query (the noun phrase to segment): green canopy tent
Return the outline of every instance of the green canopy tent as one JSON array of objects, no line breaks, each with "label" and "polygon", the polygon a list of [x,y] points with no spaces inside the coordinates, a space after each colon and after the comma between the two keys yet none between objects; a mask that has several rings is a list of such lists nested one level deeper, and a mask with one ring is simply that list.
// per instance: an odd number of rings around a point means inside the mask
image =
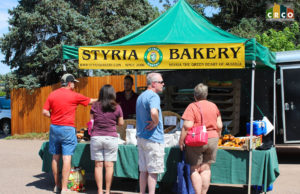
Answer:
[{"label": "green canopy tent", "polygon": [[[143,48],[144,50],[150,46],[155,47],[163,46],[165,47],[158,49],[158,60],[154,58],[155,66],[149,66],[145,65],[144,68],[153,69],[164,69],[158,65],[166,58],[172,59],[172,56],[166,57],[166,54],[171,54],[177,46],[182,48],[181,58],[178,53],[178,59],[188,59],[194,56],[196,61],[206,60],[213,61],[218,57],[229,57],[223,53],[231,48],[223,48],[224,45],[228,45],[237,43],[244,46],[243,65],[234,68],[252,68],[251,98],[251,104],[250,123],[253,123],[254,107],[254,94],[255,68],[262,67],[270,68],[274,70],[274,81],[275,79],[275,54],[269,51],[268,49],[257,43],[255,39],[246,39],[231,34],[215,26],[191,7],[185,0],[179,0],[175,5],[159,17],[144,27],[124,37],[109,43],[94,46],[73,46],[63,45],[63,59],[79,59],[79,67],[87,69],[92,68],[96,69],[109,68],[116,69],[120,68],[133,69],[140,69],[132,64],[125,67],[118,66],[112,67],[107,64],[100,67],[96,63],[101,63],[107,59],[107,53],[117,48],[115,54],[110,55],[111,59],[115,58],[121,62],[118,63],[125,63],[129,61],[122,62],[122,59],[137,59],[137,54],[125,49],[132,48]],[[251,189],[252,149],[249,150],[249,176],[248,193],[250,193]],[[196,45],[199,52],[193,55],[183,48],[190,46],[188,45],[193,45],[188,49],[193,49]],[[219,59],[219,65],[211,68],[214,69],[230,69],[231,67],[222,66],[220,62],[225,59]],[[213,53],[218,49],[210,50],[209,45],[215,46],[220,44],[223,47],[219,49],[219,53]],[[92,65],[87,65],[81,60],[94,58]],[[146,63],[151,58],[147,58],[148,51],[145,51],[142,63]],[[163,53],[164,57],[162,58],[162,52],[159,51],[169,47],[173,47],[167,52]],[[198,66],[193,69],[210,69],[210,66]],[[206,45],[206,53],[201,53],[202,45]],[[250,139],[253,135],[253,126],[250,124]],[[186,69],[186,66],[177,66],[172,69]],[[91,52],[85,51],[91,47]],[[268,185],[264,185],[265,192]],[[99,50],[104,47],[107,50]],[[131,52],[130,56],[128,58],[128,52]],[[275,106],[275,94],[274,96],[274,108]],[[117,55],[121,52],[124,55]],[[275,93],[275,83],[274,85],[274,95]],[[207,58],[203,59],[204,54]],[[209,53],[214,54],[209,56]]]},{"label": "green canopy tent", "polygon": [[[140,29],[124,37],[109,43],[94,46],[119,46],[142,45],[159,45],[182,44],[197,44],[230,43],[245,43],[245,58],[248,67],[251,67],[251,62],[256,60],[257,66],[266,66],[275,69],[275,54],[255,41],[255,39],[247,39],[236,36],[225,31],[215,26],[191,7],[185,0],[180,0],[179,2],[159,17],[147,25]],[[78,59],[78,46],[71,46],[63,45],[63,59]]]}]

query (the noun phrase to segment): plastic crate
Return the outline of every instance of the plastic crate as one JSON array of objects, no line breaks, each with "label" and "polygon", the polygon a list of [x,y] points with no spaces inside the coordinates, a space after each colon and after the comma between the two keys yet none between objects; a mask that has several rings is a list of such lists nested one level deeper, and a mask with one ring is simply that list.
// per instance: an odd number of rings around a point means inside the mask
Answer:
[{"label": "plastic crate", "polygon": [[[262,135],[266,134],[267,130],[266,129],[266,122],[264,121],[254,121],[253,124],[253,135]],[[250,122],[246,123],[247,134],[250,134],[250,123],[248,123]]]}]

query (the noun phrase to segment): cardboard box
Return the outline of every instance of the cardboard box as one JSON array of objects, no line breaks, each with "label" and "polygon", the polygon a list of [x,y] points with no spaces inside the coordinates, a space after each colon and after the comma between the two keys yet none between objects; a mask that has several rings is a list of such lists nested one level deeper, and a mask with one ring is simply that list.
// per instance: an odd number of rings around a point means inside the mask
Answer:
[{"label": "cardboard box", "polygon": [[218,149],[231,150],[245,151],[246,149],[244,146],[240,147],[236,147],[226,146],[218,146]]},{"label": "cardboard box", "polygon": [[[259,136],[252,136],[252,143],[253,141],[252,145],[252,149],[256,149],[258,147],[262,145],[261,137]],[[240,138],[245,138],[245,145],[244,143],[246,150],[250,150],[250,137],[242,137]]]}]

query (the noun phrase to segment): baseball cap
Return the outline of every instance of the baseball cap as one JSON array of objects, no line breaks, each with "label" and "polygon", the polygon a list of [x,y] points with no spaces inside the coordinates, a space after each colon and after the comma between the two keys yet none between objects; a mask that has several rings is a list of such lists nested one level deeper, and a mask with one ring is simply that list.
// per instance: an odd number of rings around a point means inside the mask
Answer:
[{"label": "baseball cap", "polygon": [[75,79],[75,77],[71,74],[64,74],[61,79],[62,84],[67,84],[69,82],[79,82],[79,81]]}]

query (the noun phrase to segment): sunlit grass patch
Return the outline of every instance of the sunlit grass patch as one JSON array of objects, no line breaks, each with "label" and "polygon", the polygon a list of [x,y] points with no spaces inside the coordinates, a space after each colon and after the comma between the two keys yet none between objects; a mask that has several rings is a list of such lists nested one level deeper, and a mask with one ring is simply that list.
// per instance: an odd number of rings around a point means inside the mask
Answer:
[{"label": "sunlit grass patch", "polygon": [[47,133],[28,133],[24,134],[20,135],[22,134],[17,134],[10,136],[5,137],[6,140],[15,139],[32,139],[47,140],[49,139],[49,132],[45,132]]}]

